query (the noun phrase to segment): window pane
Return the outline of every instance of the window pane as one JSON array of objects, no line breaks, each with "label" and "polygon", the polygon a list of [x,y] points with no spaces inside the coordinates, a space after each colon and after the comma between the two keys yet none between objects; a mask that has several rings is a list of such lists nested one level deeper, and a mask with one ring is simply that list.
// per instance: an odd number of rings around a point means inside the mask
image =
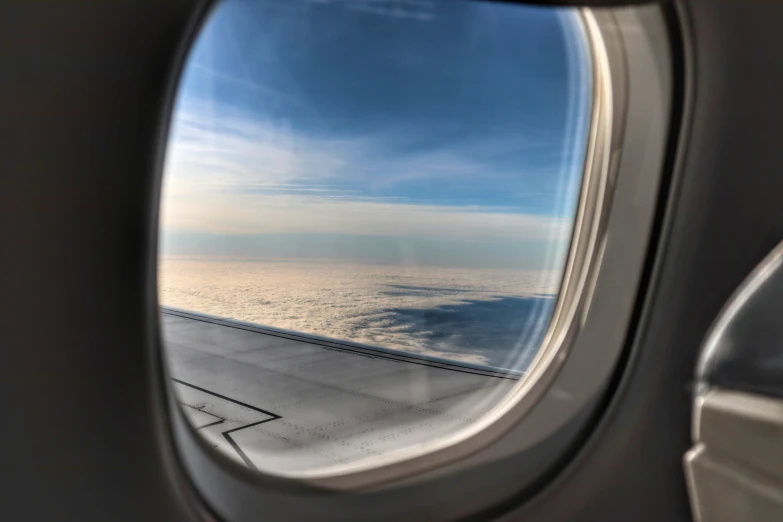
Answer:
[{"label": "window pane", "polygon": [[159,272],[163,330],[171,373],[186,415],[207,439],[235,460],[264,471],[294,475],[367,461],[450,435],[481,417],[514,387],[539,349],[558,295],[580,189],[591,104],[591,72],[588,48],[577,11],[466,1],[281,0],[249,1],[227,0],[216,6],[191,52],[182,77],[171,128],[163,186]]}]

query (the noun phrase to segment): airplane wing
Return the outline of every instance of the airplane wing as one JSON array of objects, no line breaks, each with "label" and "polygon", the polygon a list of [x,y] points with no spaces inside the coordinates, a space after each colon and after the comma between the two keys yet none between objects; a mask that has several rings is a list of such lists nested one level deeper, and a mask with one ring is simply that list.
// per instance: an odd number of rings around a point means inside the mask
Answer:
[{"label": "airplane wing", "polygon": [[161,314],[171,376],[187,418],[216,449],[252,468],[285,475],[354,463],[369,457],[387,454],[410,444],[432,441],[461,429],[497,404],[519,380],[516,376],[368,349],[277,332],[252,325],[164,308]]}]

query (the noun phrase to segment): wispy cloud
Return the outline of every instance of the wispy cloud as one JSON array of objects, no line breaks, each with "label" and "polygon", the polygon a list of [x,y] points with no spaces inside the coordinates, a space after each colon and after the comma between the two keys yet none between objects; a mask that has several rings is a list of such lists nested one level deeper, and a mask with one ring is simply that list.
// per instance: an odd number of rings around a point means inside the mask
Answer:
[{"label": "wispy cloud", "polygon": [[[569,219],[513,212],[501,207],[476,204],[443,205],[441,200],[414,200],[385,193],[383,188],[411,180],[430,180],[436,183],[453,182],[459,178],[471,179],[490,168],[469,157],[463,157],[455,147],[417,151],[401,158],[380,157],[376,163],[369,160],[371,156],[380,154],[376,136],[347,139],[327,139],[296,132],[286,123],[252,121],[233,113],[230,109],[190,103],[183,105],[175,120],[167,159],[161,219],[164,233],[197,232],[216,234],[333,234],[450,240],[479,244],[491,241],[542,240],[546,243],[564,245],[570,234],[571,224]],[[491,180],[491,171],[483,177]]]},{"label": "wispy cloud", "polygon": [[384,16],[395,18],[412,19],[422,21],[429,21],[435,18],[434,9],[436,5],[435,1],[421,0],[310,0],[314,3],[326,4],[333,3],[340,4],[350,10],[362,12],[367,14]]},{"label": "wispy cloud", "polygon": [[352,153],[349,149],[358,145],[349,141],[314,139],[294,133],[286,121],[273,121],[263,124],[231,115],[229,109],[212,107],[208,105],[186,107],[178,113],[174,121],[166,164],[167,180],[172,186],[245,185],[261,184],[272,185],[290,184],[296,181],[335,177],[340,169],[346,166],[346,160]]},{"label": "wispy cloud", "polygon": [[[418,181],[447,182],[449,186],[473,184],[477,185],[540,177],[538,172],[520,172],[520,165],[504,165],[502,159],[510,154],[535,151],[542,147],[542,143],[525,141],[518,137],[462,140],[449,139],[424,146],[419,143],[441,130],[414,130],[383,135],[371,134],[346,137],[308,134],[291,126],[290,119],[276,118],[251,119],[228,106],[202,102],[185,101],[176,115],[167,160],[167,181],[170,190],[175,191],[182,187],[206,186],[263,187],[270,191],[282,186],[289,192],[300,186],[302,190],[332,192],[339,188],[346,195],[389,197],[389,191],[401,184]],[[415,147],[408,145],[407,141],[420,144]],[[418,195],[408,194],[418,200]]]}]

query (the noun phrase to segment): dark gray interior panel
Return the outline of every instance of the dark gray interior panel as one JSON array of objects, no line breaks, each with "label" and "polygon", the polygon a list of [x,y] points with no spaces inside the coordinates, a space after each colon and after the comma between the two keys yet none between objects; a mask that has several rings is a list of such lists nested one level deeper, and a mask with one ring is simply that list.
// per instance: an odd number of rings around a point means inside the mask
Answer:
[{"label": "dark gray interior panel", "polygon": [[[0,380],[6,420],[0,435],[3,453],[2,515],[9,520],[152,521],[211,520],[175,456],[158,354],[158,313],[155,289],[155,195],[166,126],[162,116],[170,103],[177,66],[200,3],[191,0],[119,2],[5,2],[0,5],[0,258],[0,342],[4,357]],[[691,520],[680,458],[690,445],[690,414],[694,367],[702,339],[725,301],[750,270],[783,238],[782,175],[783,104],[778,100],[783,89],[783,3],[764,1],[705,1],[681,2],[687,55],[684,79],[689,83],[681,145],[667,206],[661,209],[660,236],[636,335],[593,430],[579,451],[533,500],[520,508],[521,497],[479,517],[485,519],[505,513],[507,520],[554,522]]]},{"label": "dark gray interior panel", "polygon": [[194,520],[193,502],[186,502],[175,469],[163,394],[151,385],[160,369],[153,351],[158,327],[154,262],[156,238],[150,236],[156,214],[157,152],[164,123],[161,118],[169,102],[167,92],[178,49],[199,2],[189,0],[117,2],[0,2],[0,234],[2,238],[0,282],[0,345],[4,357],[0,387],[8,420],[0,431],[4,451],[1,500],[5,520],[158,521]]}]

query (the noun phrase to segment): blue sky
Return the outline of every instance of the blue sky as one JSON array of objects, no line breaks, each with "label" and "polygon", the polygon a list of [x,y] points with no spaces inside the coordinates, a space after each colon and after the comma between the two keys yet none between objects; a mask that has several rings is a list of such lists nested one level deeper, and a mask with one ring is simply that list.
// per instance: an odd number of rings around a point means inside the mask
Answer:
[{"label": "blue sky", "polygon": [[591,87],[588,55],[574,12],[485,2],[417,0],[277,0],[251,1],[227,0],[216,6],[187,61],[174,116],[167,160],[162,219],[163,254],[258,256],[345,257],[346,248],[325,248],[329,243],[354,245],[353,254],[359,261],[400,262],[399,252],[413,248],[422,263],[475,266],[538,268],[560,261],[567,244],[581,176]]}]

